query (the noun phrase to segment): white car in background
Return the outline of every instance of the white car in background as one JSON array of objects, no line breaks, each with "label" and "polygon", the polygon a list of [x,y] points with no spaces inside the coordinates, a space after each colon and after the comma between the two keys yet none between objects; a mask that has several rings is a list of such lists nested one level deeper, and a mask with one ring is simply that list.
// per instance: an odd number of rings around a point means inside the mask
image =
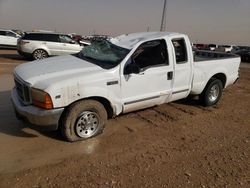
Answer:
[{"label": "white car in background", "polygon": [[219,45],[213,44],[209,44],[208,47],[210,51],[215,51],[215,50],[218,46]]},{"label": "white car in background", "polygon": [[49,57],[49,56],[64,55],[77,53],[81,51],[83,47],[78,43],[73,40],[70,36],[63,34],[58,33],[40,32],[31,32],[29,33],[25,33],[18,41],[18,43],[17,48],[20,55],[27,57],[31,57],[36,60],[39,59],[43,59]]},{"label": "white car in background", "polygon": [[216,51],[228,53],[231,53],[232,49],[233,51],[234,46],[232,45],[219,45],[217,49],[216,50]]},{"label": "white car in background", "polygon": [[13,31],[9,30],[0,29],[0,47],[7,48],[16,48],[17,46],[17,41],[19,37],[22,37]]}]

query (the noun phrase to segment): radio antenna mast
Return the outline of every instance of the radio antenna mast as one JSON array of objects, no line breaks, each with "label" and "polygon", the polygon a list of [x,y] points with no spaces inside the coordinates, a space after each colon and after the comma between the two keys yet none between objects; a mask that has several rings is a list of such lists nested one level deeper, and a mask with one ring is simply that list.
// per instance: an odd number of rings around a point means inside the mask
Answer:
[{"label": "radio antenna mast", "polygon": [[162,13],[161,26],[160,31],[165,31],[166,27],[166,14],[167,4],[167,0],[164,0],[163,12]]}]

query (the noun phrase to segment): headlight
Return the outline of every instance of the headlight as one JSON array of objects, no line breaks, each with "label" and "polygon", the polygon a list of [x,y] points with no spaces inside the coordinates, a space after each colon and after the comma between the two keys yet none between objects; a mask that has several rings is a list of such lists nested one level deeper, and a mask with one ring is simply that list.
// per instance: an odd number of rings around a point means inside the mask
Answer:
[{"label": "headlight", "polygon": [[47,109],[51,109],[53,108],[53,104],[51,98],[49,94],[41,90],[32,88],[31,91],[32,102],[33,104],[34,105],[41,108]]}]

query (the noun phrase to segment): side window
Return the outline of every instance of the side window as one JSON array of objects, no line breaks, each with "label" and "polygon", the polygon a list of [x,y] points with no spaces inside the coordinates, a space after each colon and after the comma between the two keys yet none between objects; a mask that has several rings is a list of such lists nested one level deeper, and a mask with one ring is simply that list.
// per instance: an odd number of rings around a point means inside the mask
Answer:
[{"label": "side window", "polygon": [[6,31],[6,36],[15,37],[16,37],[16,34],[13,33],[8,31],[7,33]]},{"label": "side window", "polygon": [[6,36],[6,31],[0,31],[0,35]]},{"label": "side window", "polygon": [[36,33],[29,33],[31,34],[26,34],[21,38],[24,40],[31,40],[40,41],[44,41],[45,39],[42,34]]},{"label": "side window", "polygon": [[176,62],[178,64],[182,64],[187,62],[187,53],[186,44],[184,38],[180,38],[182,39],[176,39],[172,40],[173,45],[175,50]]},{"label": "side window", "polygon": [[165,41],[166,40],[155,40],[153,41],[146,42],[139,46],[132,56],[133,63],[135,63],[140,69],[144,69],[150,67],[160,65],[169,65],[167,47]]},{"label": "side window", "polygon": [[66,35],[59,35],[60,42],[65,43],[72,43],[73,40],[68,36]]},{"label": "side window", "polygon": [[52,42],[59,42],[59,39],[57,34],[43,34],[44,38],[43,40],[45,41]]}]

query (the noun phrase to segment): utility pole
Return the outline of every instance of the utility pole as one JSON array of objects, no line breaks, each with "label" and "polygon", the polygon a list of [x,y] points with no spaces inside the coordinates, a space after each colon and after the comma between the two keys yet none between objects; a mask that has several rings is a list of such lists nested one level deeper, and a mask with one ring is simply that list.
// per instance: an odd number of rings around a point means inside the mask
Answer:
[{"label": "utility pole", "polygon": [[160,31],[165,31],[166,27],[166,14],[167,4],[167,0],[164,0],[163,12],[162,13],[161,26]]},{"label": "utility pole", "polygon": [[147,30],[148,33],[150,29],[150,28],[148,25]]}]

